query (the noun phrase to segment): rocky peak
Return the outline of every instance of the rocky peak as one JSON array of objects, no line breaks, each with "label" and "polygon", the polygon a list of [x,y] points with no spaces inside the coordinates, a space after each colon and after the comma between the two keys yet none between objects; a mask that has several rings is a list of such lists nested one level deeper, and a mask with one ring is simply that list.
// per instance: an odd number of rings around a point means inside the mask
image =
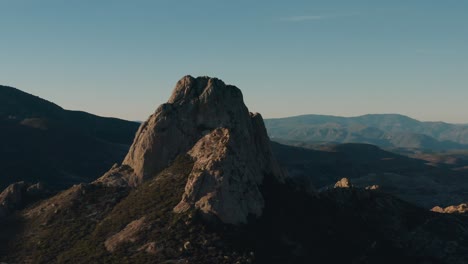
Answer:
[{"label": "rocky peak", "polygon": [[205,77],[194,78],[190,76],[185,76],[176,85],[168,103],[161,105],[156,111],[140,128],[133,144],[123,163],[133,168],[136,178],[132,179],[131,184],[136,185],[148,178],[153,176],[169,165],[172,160],[178,155],[186,152],[201,138],[215,128],[222,127],[233,129],[243,129],[252,130],[248,111],[243,102],[242,93],[238,88],[224,84],[221,80]]},{"label": "rocky peak", "polygon": [[197,99],[205,103],[209,103],[210,100],[228,101],[232,103],[243,104],[243,97],[241,91],[237,87],[230,85],[226,85],[223,81],[216,78],[204,77],[193,78],[192,76],[186,76],[177,82],[176,86],[168,102],[170,104],[183,104]]},{"label": "rocky peak", "polygon": [[168,102],[160,106],[138,130],[135,140],[121,166],[113,168],[97,181],[110,185],[119,185],[126,184],[136,187],[147,179],[152,178],[172,163],[180,154],[188,154],[194,159],[194,167],[189,176],[185,191],[180,203],[174,210],[178,212],[183,212],[195,207],[205,213],[215,215],[224,222],[235,224],[245,222],[248,215],[260,216],[264,205],[263,198],[259,188],[265,177],[273,177],[280,181],[283,181],[283,174],[273,157],[264,123],[260,114],[249,112],[243,101],[242,93],[236,86],[227,85],[217,78],[185,76],[178,82]]}]

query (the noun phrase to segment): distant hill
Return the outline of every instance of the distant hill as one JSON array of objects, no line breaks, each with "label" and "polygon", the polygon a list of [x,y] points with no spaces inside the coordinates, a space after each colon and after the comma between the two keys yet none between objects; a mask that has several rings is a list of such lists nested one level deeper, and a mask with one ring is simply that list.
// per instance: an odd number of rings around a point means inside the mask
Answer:
[{"label": "distant hill", "polygon": [[319,115],[307,115],[292,117],[272,119],[265,120],[266,126],[270,137],[274,140],[279,139],[306,142],[325,142],[348,143],[367,143],[376,145],[387,148],[398,148],[421,149],[439,150],[454,149],[468,149],[468,125],[458,125],[441,122],[422,122],[402,115],[392,114],[374,114],[355,117],[343,117]]},{"label": "distant hill", "polygon": [[[437,158],[431,154],[426,157],[412,158],[383,150],[373,145],[349,143],[345,144],[331,144],[320,147],[299,143],[295,146],[281,144],[276,142],[272,142],[272,150],[280,164],[294,180],[304,186],[313,186],[318,189],[331,187],[342,178],[349,178],[355,185],[363,188],[377,184],[381,190],[392,194],[400,198],[428,209],[436,205],[441,204],[445,206],[461,203],[468,200],[468,191],[465,171],[458,168],[463,161],[456,163],[449,163],[443,157]],[[460,157],[464,159],[463,153],[459,153]],[[454,157],[454,153],[447,157]]]},{"label": "distant hill", "polygon": [[114,118],[105,118],[83,112],[66,110],[55,104],[12,87],[0,86],[0,189],[15,181],[23,180],[34,182],[41,181],[50,187],[60,189],[81,182],[87,182],[94,179],[103,173],[114,163],[121,161],[128,149],[139,126],[137,122],[131,122]]}]

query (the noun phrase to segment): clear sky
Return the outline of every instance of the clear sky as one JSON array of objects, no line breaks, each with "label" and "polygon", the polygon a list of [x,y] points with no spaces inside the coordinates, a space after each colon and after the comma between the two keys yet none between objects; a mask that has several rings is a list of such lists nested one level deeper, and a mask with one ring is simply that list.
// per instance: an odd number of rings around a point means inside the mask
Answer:
[{"label": "clear sky", "polygon": [[60,0],[0,0],[0,84],[13,86],[52,101],[68,109],[78,109],[101,115],[143,121],[162,103],[167,100],[177,80],[186,74],[215,76],[242,89],[249,110],[260,112],[266,117],[279,117],[303,114],[325,114],[351,116],[369,113],[400,113],[424,120],[440,120],[449,122],[468,123],[468,0],[351,0],[294,1],[154,0],[150,1],[130,0],[123,1],[87,0],[72,1]]}]

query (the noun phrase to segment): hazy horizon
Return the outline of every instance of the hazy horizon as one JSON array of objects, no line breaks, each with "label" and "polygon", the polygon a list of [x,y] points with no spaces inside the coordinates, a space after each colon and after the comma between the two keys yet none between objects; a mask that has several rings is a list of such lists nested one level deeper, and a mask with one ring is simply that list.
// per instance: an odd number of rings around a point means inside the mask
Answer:
[{"label": "hazy horizon", "polygon": [[423,121],[441,121],[450,123],[467,124],[468,72],[468,2],[454,1],[394,1],[390,2],[352,1],[312,1],[264,2],[238,1],[234,2],[205,0],[195,2],[183,1],[82,1],[73,3],[55,0],[0,2],[0,32],[4,40],[0,45],[0,84],[11,86],[51,101],[67,109],[83,111],[130,120],[145,120],[157,107],[168,99],[176,82],[184,75],[217,77],[240,88],[251,111],[259,112],[266,118],[273,118],[311,114],[343,116],[357,116],[367,114],[397,113]]}]

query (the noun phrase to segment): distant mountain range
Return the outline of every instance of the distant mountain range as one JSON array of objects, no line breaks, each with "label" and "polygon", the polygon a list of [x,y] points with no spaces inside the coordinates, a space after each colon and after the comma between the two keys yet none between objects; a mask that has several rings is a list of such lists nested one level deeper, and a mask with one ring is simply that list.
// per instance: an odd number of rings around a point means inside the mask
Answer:
[{"label": "distant mountain range", "polygon": [[468,125],[462,125],[450,124],[442,122],[422,122],[403,115],[393,114],[372,114],[355,117],[343,117],[320,115],[307,115],[283,118],[271,119],[264,120],[270,137],[274,140],[298,141],[312,143],[328,142],[341,143],[364,143],[373,144],[381,147],[388,148],[423,149],[437,151],[451,149],[468,149]]},{"label": "distant mountain range", "polygon": [[122,160],[129,147],[140,124],[113,118],[105,118],[83,112],[66,110],[55,104],[12,87],[0,86],[0,190],[15,181],[43,182],[51,189],[60,189],[76,183],[87,182],[95,179],[107,170],[113,164]]}]

